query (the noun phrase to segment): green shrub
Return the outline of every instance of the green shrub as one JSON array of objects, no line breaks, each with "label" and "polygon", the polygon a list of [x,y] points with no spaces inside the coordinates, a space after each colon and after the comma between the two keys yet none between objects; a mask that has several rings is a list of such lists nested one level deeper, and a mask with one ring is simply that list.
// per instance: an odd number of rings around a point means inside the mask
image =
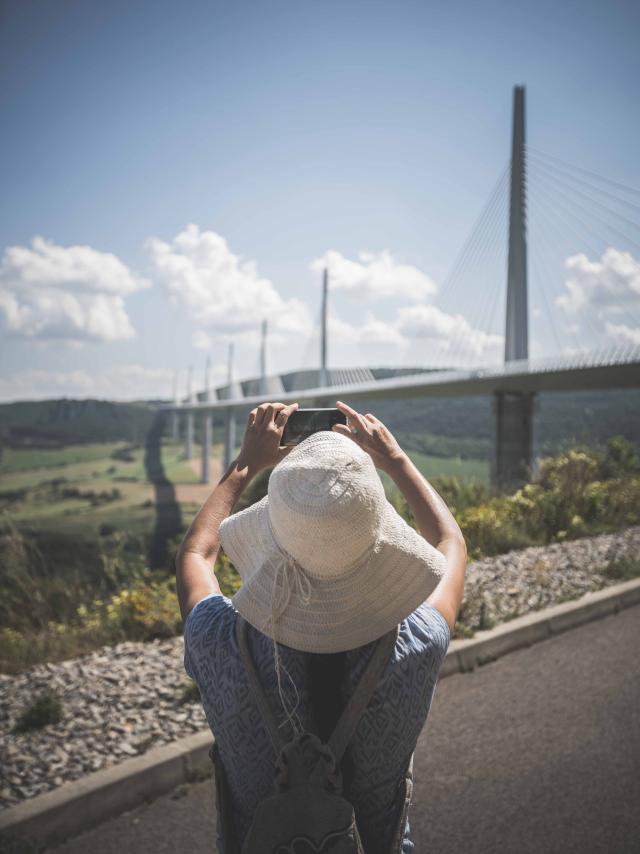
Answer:
[{"label": "green shrub", "polygon": [[98,597],[77,607],[73,619],[65,621],[50,620],[39,628],[29,627],[18,629],[7,627],[0,629],[0,671],[5,672],[17,672],[40,661],[56,661],[86,653],[103,645],[129,640],[143,641],[174,636],[182,631],[182,623],[176,594],[174,578],[160,577],[147,572],[146,577],[137,580],[131,585],[104,599]]},{"label": "green shrub", "polygon": [[[478,505],[465,507],[461,510],[453,504],[453,511],[466,539],[469,555],[473,559],[534,545],[538,545],[616,530],[640,523],[640,476],[633,471],[635,456],[623,439],[610,444],[606,455],[596,451],[575,449],[544,461],[535,480],[508,496],[495,497]],[[625,476],[612,475],[620,470],[621,461],[633,470]]]},{"label": "green shrub", "polygon": [[603,463],[604,477],[624,477],[636,473],[640,473],[640,458],[634,445],[621,436],[617,436],[608,440]]},{"label": "green shrub", "polygon": [[197,684],[193,681],[189,681],[183,688],[179,698],[179,703],[182,705],[190,703],[201,702],[201,696]]},{"label": "green shrub", "polygon": [[625,581],[640,577],[640,560],[629,557],[625,557],[617,560],[611,561],[604,570],[603,574],[608,578],[618,581]]},{"label": "green shrub", "polygon": [[77,610],[80,629],[105,638],[105,642],[117,642],[123,640],[148,640],[171,637],[181,632],[182,624],[176,595],[175,578],[154,579],[150,575],[148,579],[141,580],[111,596],[107,601],[95,600],[89,605],[80,605]]},{"label": "green shrub", "polygon": [[474,637],[475,633],[474,629],[469,626],[463,622],[457,621],[454,626],[454,629],[452,635],[452,639],[466,639]]},{"label": "green shrub", "polygon": [[468,507],[479,505],[489,500],[489,490],[486,484],[476,480],[463,478],[455,476],[447,476],[443,475],[432,479],[431,483],[455,515]]},{"label": "green shrub", "polygon": [[220,585],[221,591],[225,596],[232,597],[235,592],[241,587],[242,582],[237,572],[230,559],[224,552],[220,551],[217,558],[215,566],[215,574]]},{"label": "green shrub", "polygon": [[63,716],[63,707],[61,699],[55,692],[47,690],[39,696],[22,712],[13,728],[13,733],[23,733],[44,727],[51,724],[59,723]]}]

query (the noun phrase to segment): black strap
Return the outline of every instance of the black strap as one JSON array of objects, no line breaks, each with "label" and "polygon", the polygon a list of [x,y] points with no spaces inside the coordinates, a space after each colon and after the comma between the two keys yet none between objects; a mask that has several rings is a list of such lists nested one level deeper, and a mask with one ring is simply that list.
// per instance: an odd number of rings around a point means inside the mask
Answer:
[{"label": "black strap", "polygon": [[[392,630],[379,639],[373,653],[328,742],[337,763],[341,762],[344,752],[354,733],[360,718],[367,706],[373,694],[398,637],[399,626],[395,626]],[[236,633],[240,652],[246,668],[250,684],[271,739],[277,756],[287,742],[284,738],[260,680],[249,648],[247,632],[247,621],[238,613],[236,624]]]},{"label": "black strap", "polygon": [[260,681],[248,644],[247,629],[247,623],[239,613],[236,622],[236,633],[240,652],[246,668],[250,684],[262,716],[268,731],[277,757],[286,743]]},{"label": "black strap", "polygon": [[368,704],[377,686],[378,682],[395,646],[400,626],[396,625],[393,629],[379,639],[371,657],[330,738],[328,744],[338,765],[341,763],[343,755],[356,730],[358,723]]}]

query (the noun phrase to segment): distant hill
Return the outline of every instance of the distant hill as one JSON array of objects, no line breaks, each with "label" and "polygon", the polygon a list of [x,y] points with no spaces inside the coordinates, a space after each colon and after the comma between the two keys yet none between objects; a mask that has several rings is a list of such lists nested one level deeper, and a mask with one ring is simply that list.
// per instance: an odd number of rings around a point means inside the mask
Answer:
[{"label": "distant hill", "polygon": [[[0,442],[15,447],[58,447],[71,444],[106,441],[143,442],[155,412],[154,402],[120,403],[96,400],[61,400],[0,404]],[[373,412],[410,447],[428,454],[484,459],[490,456],[493,431],[492,403],[490,397],[465,397],[461,398],[417,398],[391,401],[363,400],[356,402],[359,409]],[[535,443],[539,452],[552,453],[574,444],[603,445],[610,436],[620,435],[640,445],[640,390],[547,393],[538,395],[535,422]],[[214,430],[222,428],[223,416],[216,413],[213,418]],[[238,442],[247,413],[238,414]],[[199,436],[199,419],[196,419],[196,440]]]},{"label": "distant hill", "polygon": [[[609,437],[620,435],[633,442],[640,443],[640,390],[616,390],[564,393],[546,393],[538,395],[535,414],[535,448],[542,453],[553,453],[572,445],[581,444],[592,446],[603,445]],[[411,444],[417,450],[444,456],[456,455],[486,458],[490,457],[493,434],[492,401],[490,397],[463,397],[459,398],[415,399],[400,401],[359,401],[359,408],[369,407],[393,432],[414,438],[422,433],[439,439],[430,446]]]},{"label": "distant hill", "polygon": [[154,415],[154,409],[147,403],[119,403],[100,400],[74,400],[66,399],[20,402],[0,404],[0,443],[16,447],[54,448],[74,444],[115,441],[143,442]]}]

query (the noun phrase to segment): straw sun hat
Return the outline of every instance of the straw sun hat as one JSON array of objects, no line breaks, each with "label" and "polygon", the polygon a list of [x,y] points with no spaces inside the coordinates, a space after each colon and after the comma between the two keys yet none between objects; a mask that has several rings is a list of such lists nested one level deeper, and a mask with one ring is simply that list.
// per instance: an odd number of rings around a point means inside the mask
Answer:
[{"label": "straw sun hat", "polygon": [[244,582],[232,599],[234,606],[247,621],[274,640],[301,651],[323,653],[346,651],[368,643],[387,633],[427,599],[445,570],[445,557],[411,528],[389,503],[371,457],[352,440],[334,431],[317,432],[302,441],[272,470],[266,498],[224,520],[220,526],[221,542]]}]

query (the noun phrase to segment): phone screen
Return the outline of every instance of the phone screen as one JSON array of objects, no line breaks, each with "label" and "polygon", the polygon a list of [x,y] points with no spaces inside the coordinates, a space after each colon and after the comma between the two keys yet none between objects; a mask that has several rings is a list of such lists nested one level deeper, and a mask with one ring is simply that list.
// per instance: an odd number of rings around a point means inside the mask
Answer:
[{"label": "phone screen", "polygon": [[283,432],[282,445],[294,445],[316,432],[331,430],[333,425],[338,423],[346,424],[346,416],[336,408],[322,408],[320,409],[298,409],[289,416]]}]

